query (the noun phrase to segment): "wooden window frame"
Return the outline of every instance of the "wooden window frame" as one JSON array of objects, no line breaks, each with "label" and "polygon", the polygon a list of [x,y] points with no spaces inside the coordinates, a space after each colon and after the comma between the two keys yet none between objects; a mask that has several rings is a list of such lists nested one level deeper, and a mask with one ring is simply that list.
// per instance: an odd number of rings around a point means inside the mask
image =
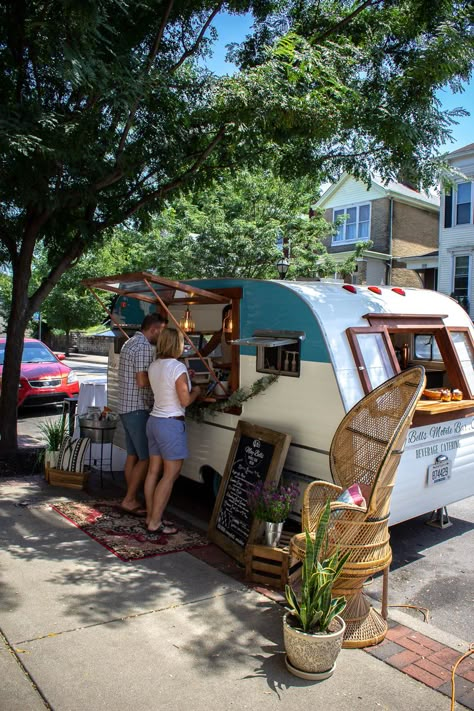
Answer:
[{"label": "wooden window frame", "polygon": [[380,334],[386,347],[390,363],[392,365],[395,375],[400,372],[400,367],[386,326],[353,327],[346,329],[346,332],[359,375],[365,394],[371,392],[374,388],[367,373],[367,369],[358,340],[358,335]]},{"label": "wooden window frame", "polygon": [[447,326],[446,330],[449,334],[450,359],[456,363],[456,368],[461,377],[461,382],[459,386],[463,393],[468,393],[471,400],[474,398],[474,389],[470,388],[469,383],[464,373],[458,354],[451,336],[451,333],[462,333],[466,334],[469,347],[474,361],[474,340],[468,327]]},{"label": "wooden window frame", "polygon": [[433,315],[421,321],[419,316],[404,316],[400,314],[368,314],[364,317],[369,320],[369,327],[354,327],[345,329],[365,395],[375,389],[371,382],[358,340],[359,334],[381,333],[394,374],[401,372],[400,368],[390,336],[398,332],[413,334],[425,333],[434,335],[452,388],[460,389],[470,399],[474,399],[474,391],[469,384],[451,336],[452,332],[466,334],[468,344],[474,361],[474,340],[468,326],[445,326],[442,320],[444,315]]}]

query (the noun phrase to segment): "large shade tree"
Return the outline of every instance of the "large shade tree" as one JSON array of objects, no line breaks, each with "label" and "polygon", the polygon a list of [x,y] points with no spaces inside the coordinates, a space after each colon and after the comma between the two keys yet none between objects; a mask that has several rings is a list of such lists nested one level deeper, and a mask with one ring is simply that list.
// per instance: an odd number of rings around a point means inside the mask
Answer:
[{"label": "large shade tree", "polygon": [[[16,447],[16,402],[22,340],[27,322],[57,282],[93,242],[117,224],[146,224],[148,214],[158,211],[165,196],[185,186],[209,180],[226,166],[277,161],[287,173],[311,172],[317,180],[343,168],[367,177],[372,168],[386,176],[402,174],[428,183],[433,178],[432,147],[445,141],[451,118],[441,113],[434,91],[449,82],[455,89],[470,74],[473,58],[472,8],[470,0],[324,0],[320,2],[272,0],[142,0],[138,3],[127,0],[8,0],[0,5],[0,201],[0,261],[12,270],[12,292],[0,409],[0,447],[4,452]],[[231,77],[216,77],[207,69],[208,31],[217,13],[253,11],[258,24],[245,46],[233,56],[244,70]],[[40,241],[48,254],[50,270],[37,289],[30,285],[33,252]]]}]

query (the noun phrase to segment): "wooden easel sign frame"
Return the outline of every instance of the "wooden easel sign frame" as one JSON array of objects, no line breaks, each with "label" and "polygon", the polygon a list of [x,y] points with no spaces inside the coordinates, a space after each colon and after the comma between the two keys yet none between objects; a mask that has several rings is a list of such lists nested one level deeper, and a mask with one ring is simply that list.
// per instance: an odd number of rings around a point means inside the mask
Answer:
[{"label": "wooden easel sign frame", "polygon": [[262,523],[254,518],[248,507],[247,500],[248,490],[260,480],[267,484],[279,481],[291,440],[291,435],[272,430],[241,420],[237,426],[227,461],[225,470],[208,529],[208,538],[240,562],[244,563],[245,545],[254,542]]}]

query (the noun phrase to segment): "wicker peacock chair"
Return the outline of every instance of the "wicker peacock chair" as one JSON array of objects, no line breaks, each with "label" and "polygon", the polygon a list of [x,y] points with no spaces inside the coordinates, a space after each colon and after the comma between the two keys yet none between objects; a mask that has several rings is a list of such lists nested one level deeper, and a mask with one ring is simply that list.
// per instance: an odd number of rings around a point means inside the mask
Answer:
[{"label": "wicker peacock chair", "polygon": [[[391,494],[404,445],[417,403],[425,386],[425,372],[423,367],[413,367],[390,379],[369,393],[346,414],[335,433],[330,448],[330,467],[336,485],[316,480],[305,489],[302,517],[302,532],[291,539],[291,553],[302,561],[305,551],[305,531],[314,532],[327,499],[331,500],[331,521],[327,540],[328,552],[339,546],[341,552],[350,551],[350,555],[333,590],[334,596],[344,595],[348,601],[343,616],[347,625],[343,647],[363,647],[379,643],[385,636],[387,630],[386,617],[388,570],[392,556],[389,540],[388,524]],[[364,582],[371,576],[384,570],[384,583],[382,616],[372,608],[362,591]],[[366,501],[364,507],[336,500],[343,491],[355,483],[359,484]]]}]

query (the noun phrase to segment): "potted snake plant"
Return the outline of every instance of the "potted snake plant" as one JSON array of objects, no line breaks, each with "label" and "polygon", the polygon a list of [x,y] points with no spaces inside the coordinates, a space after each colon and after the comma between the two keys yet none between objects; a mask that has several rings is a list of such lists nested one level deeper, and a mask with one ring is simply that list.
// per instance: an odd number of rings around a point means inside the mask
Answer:
[{"label": "potted snake plant", "polygon": [[62,443],[67,433],[65,418],[60,418],[62,419],[54,420],[50,419],[41,424],[39,428],[45,442],[44,462],[46,479],[48,480],[48,472],[50,468],[55,468],[57,464],[59,452]]},{"label": "potted snake plant", "polygon": [[330,514],[330,502],[328,501],[321,515],[315,534],[311,535],[306,531],[306,550],[302,568],[301,587],[297,592],[293,586],[286,585],[285,594],[289,609],[283,620],[283,628],[287,667],[294,675],[311,680],[321,680],[332,675],[341,646],[345,629],[345,622],[340,616],[346,605],[345,597],[332,597],[332,589],[350,553],[341,554],[337,548],[329,557],[323,557],[326,546]]}]

